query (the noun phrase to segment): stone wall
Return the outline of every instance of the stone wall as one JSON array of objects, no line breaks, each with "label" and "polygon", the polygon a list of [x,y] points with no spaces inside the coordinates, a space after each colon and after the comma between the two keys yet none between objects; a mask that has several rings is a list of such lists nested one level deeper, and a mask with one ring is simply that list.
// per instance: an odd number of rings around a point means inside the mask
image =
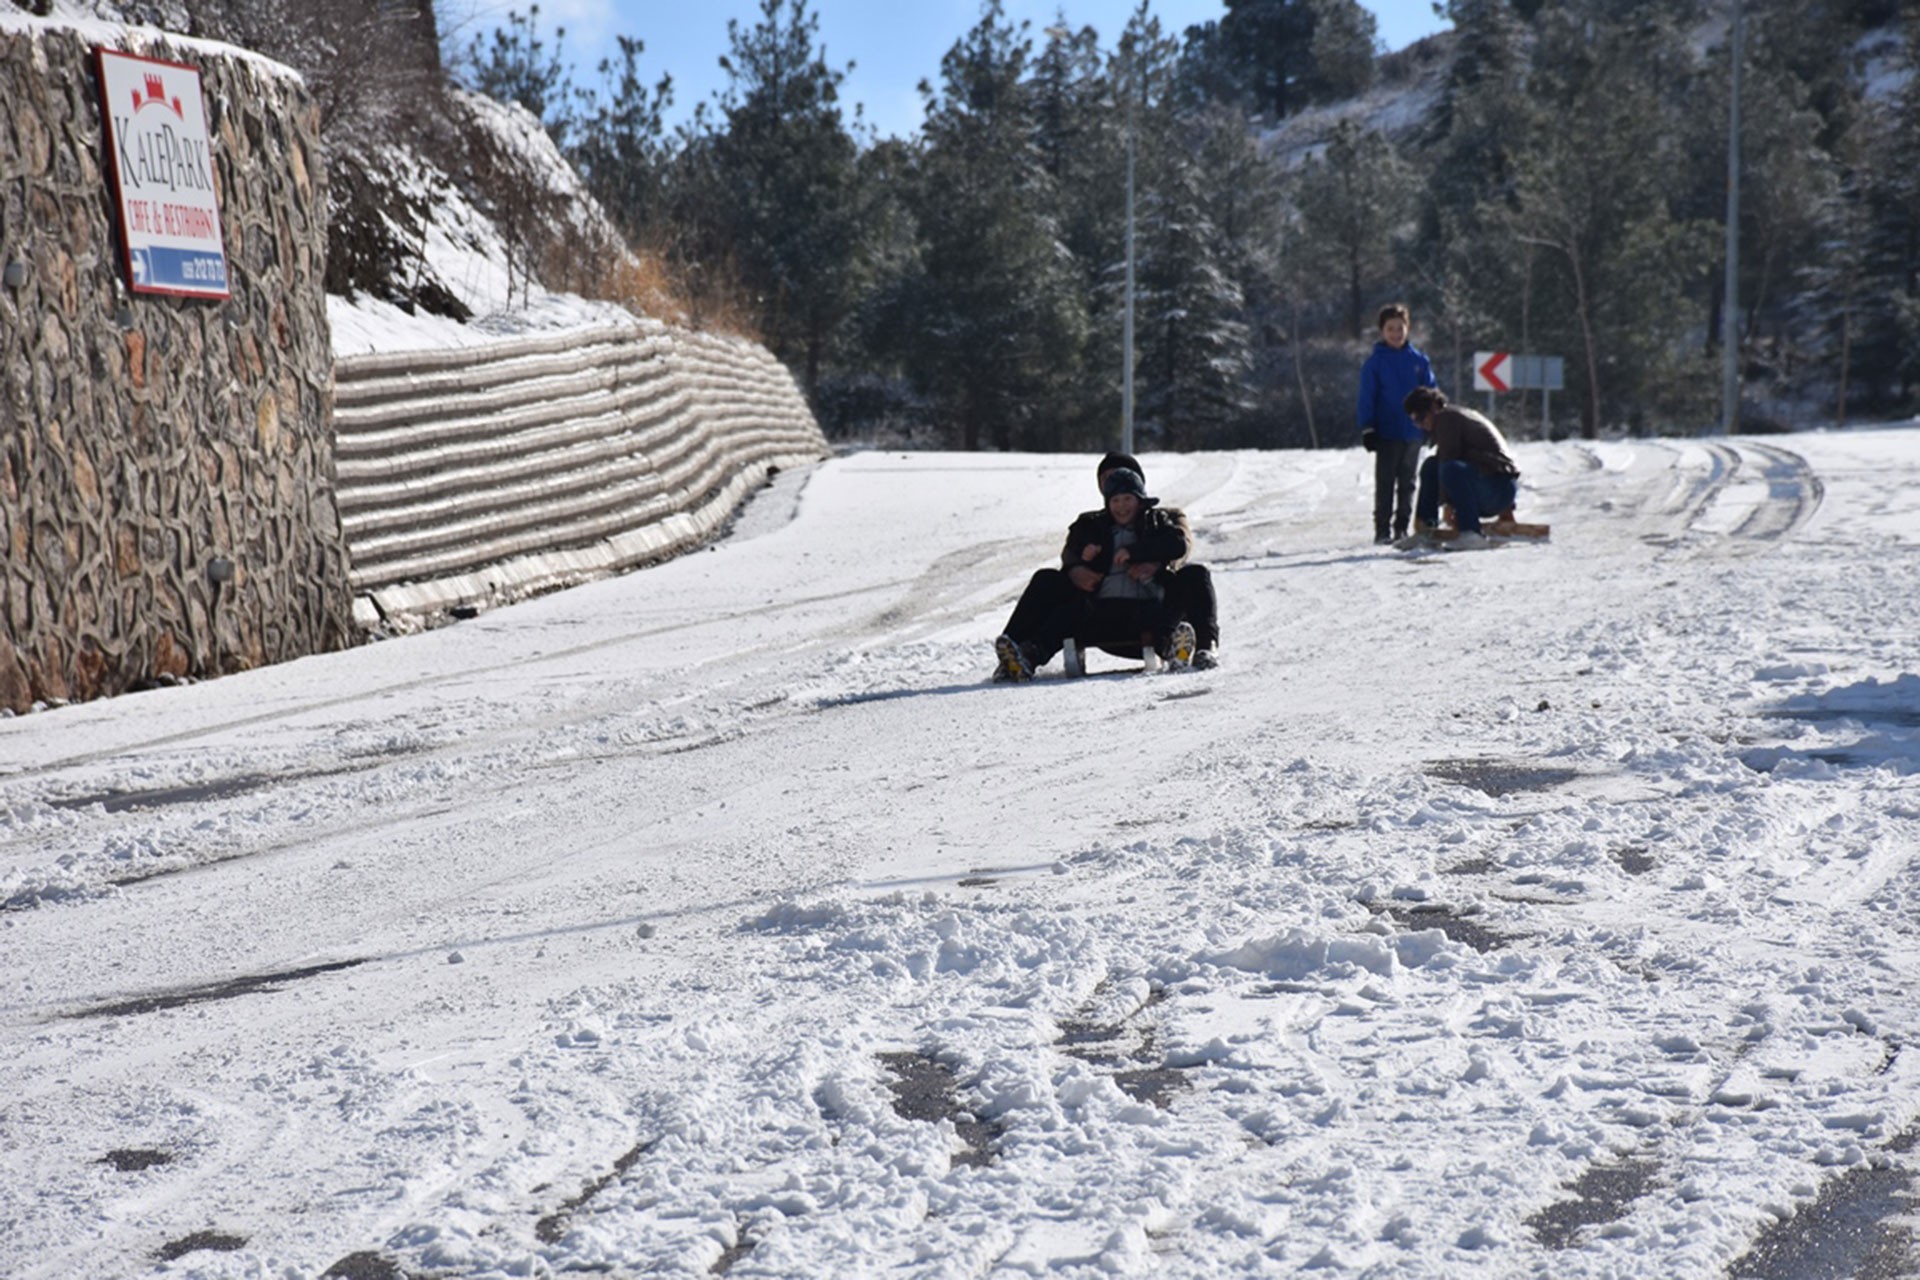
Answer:
[{"label": "stone wall", "polygon": [[[318,156],[318,117],[297,78],[280,66],[232,50],[138,31],[109,42],[123,51],[198,66],[214,145],[232,297],[216,302],[126,292],[90,46],[100,37],[12,13],[0,18],[0,260],[8,272],[0,299],[0,708],[27,709],[34,701],[93,698],[172,678],[206,676],[344,646],[353,634],[344,545],[337,513],[331,438],[331,348],[323,294],[326,199]],[[212,565],[231,562],[232,580],[218,583]]]}]

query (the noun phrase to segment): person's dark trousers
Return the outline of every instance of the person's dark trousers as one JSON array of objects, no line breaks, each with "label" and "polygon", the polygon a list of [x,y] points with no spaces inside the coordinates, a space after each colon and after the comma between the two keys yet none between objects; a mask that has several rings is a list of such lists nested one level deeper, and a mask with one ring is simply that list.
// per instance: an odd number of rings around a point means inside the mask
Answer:
[{"label": "person's dark trousers", "polygon": [[1129,659],[1143,656],[1141,640],[1151,635],[1151,646],[1157,650],[1165,648],[1169,626],[1169,614],[1164,601],[1104,598],[1089,596],[1074,635],[1084,646],[1099,648],[1115,656]]},{"label": "person's dark trousers", "polygon": [[1093,597],[1075,587],[1063,571],[1044,569],[1036,572],[1019,601],[1004,633],[1025,648],[1036,669],[1044,666],[1059,653],[1066,639],[1083,636],[1087,632],[1092,609]]},{"label": "person's dark trousers", "polygon": [[1018,640],[1033,640],[1056,624],[1053,617],[1058,608],[1081,594],[1062,569],[1044,568],[1033,573],[1001,632]]},{"label": "person's dark trousers", "polygon": [[1217,648],[1219,639],[1216,596],[1209,569],[1202,564],[1187,564],[1174,572],[1166,600],[1168,617],[1176,621],[1183,619],[1191,623],[1195,629],[1197,646],[1201,649]]},{"label": "person's dark trousers", "polygon": [[1399,537],[1407,533],[1414,506],[1416,479],[1423,440],[1392,440],[1378,439],[1375,451],[1375,498],[1374,521],[1376,538]]},{"label": "person's dark trousers", "polygon": [[1454,460],[1443,464],[1436,458],[1429,458],[1420,468],[1419,496],[1416,505],[1416,518],[1430,525],[1437,524],[1440,506],[1443,501],[1453,506],[1458,527],[1463,531],[1479,532],[1481,521],[1513,507],[1517,499],[1517,480],[1512,477],[1487,476],[1465,460]]}]

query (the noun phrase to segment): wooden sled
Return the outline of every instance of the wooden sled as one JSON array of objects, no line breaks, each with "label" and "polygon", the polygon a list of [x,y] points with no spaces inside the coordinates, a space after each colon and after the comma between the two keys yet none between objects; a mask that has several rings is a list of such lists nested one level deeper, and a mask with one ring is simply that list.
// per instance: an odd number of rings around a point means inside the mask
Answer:
[{"label": "wooden sled", "polygon": [[[1550,525],[1545,523],[1519,522],[1505,519],[1490,521],[1483,525],[1482,532],[1490,537],[1519,537],[1537,539],[1550,538]],[[1430,536],[1439,541],[1451,541],[1459,536],[1459,530],[1450,526],[1431,530]]]},{"label": "wooden sled", "polygon": [[[1521,522],[1514,519],[1513,509],[1509,508],[1493,519],[1484,523],[1482,532],[1491,537],[1520,537],[1542,539],[1550,538],[1550,524]],[[1449,505],[1442,508],[1443,527],[1431,531],[1431,536],[1440,541],[1449,541],[1458,537],[1459,531],[1455,525],[1454,509]]]}]

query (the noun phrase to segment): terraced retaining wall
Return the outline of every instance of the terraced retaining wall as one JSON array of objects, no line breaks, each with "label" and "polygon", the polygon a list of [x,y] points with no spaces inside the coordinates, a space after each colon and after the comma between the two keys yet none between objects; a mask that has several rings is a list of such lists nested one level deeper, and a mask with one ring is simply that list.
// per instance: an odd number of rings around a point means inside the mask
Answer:
[{"label": "terraced retaining wall", "polygon": [[[24,710],[37,700],[92,698],[170,677],[203,676],[347,645],[353,636],[344,546],[335,508],[329,428],[331,352],[323,291],[326,195],[317,159],[319,119],[301,83],[283,67],[221,47],[94,27],[84,33],[9,10],[0,20],[0,316],[0,709]],[[124,288],[91,46],[102,39],[130,52],[198,67],[212,137],[232,296],[219,302],[130,293]]]},{"label": "terraced retaining wall", "polygon": [[463,606],[481,608],[665,558],[709,539],[772,470],[822,458],[828,447],[792,376],[764,348],[748,342],[637,321],[465,348],[346,357],[336,364],[336,442],[340,506],[349,549],[356,618],[364,626],[407,622]]}]

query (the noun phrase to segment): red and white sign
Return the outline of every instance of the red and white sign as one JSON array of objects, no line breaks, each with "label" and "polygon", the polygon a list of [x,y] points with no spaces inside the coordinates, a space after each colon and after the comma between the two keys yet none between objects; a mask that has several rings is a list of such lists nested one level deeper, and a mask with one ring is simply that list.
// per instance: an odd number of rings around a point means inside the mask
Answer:
[{"label": "red and white sign", "polygon": [[1474,367],[1474,386],[1476,390],[1503,393],[1510,390],[1509,364],[1510,352],[1477,352],[1472,356]]},{"label": "red and white sign", "polygon": [[130,286],[134,292],[225,298],[230,294],[210,136],[197,68],[126,54],[96,46],[103,116]]}]

